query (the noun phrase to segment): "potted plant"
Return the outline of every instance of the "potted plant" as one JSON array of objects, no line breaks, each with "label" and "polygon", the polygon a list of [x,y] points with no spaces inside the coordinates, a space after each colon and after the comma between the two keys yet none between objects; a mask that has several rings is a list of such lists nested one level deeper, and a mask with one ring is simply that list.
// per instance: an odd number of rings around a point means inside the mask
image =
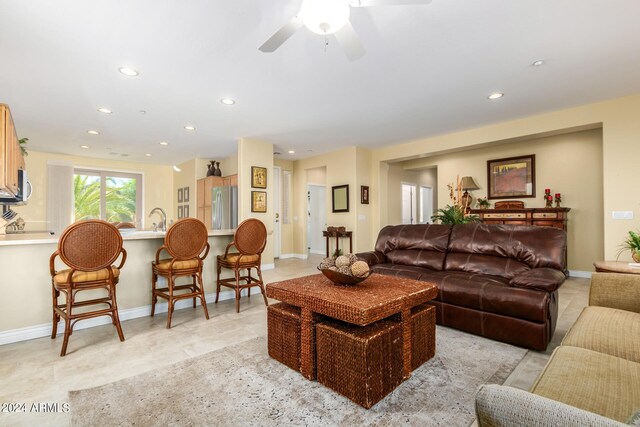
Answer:
[{"label": "potted plant", "polygon": [[491,205],[487,198],[485,197],[483,198],[478,198],[476,202],[478,208],[483,209],[488,209]]},{"label": "potted plant", "polygon": [[439,208],[436,214],[431,217],[434,222],[438,221],[442,224],[464,224],[474,222],[478,222],[480,218],[476,215],[465,215],[464,210],[460,207],[456,205],[448,205],[444,208],[440,209]]},{"label": "potted plant", "polygon": [[28,153],[25,146],[29,140],[28,138],[21,138],[23,139],[19,139],[19,145],[23,156],[27,156],[28,154]]},{"label": "potted plant", "polygon": [[632,257],[634,261],[640,263],[640,232],[628,231],[629,237],[625,240],[621,246],[621,248],[618,253],[619,258],[620,254],[626,251],[630,251]]}]

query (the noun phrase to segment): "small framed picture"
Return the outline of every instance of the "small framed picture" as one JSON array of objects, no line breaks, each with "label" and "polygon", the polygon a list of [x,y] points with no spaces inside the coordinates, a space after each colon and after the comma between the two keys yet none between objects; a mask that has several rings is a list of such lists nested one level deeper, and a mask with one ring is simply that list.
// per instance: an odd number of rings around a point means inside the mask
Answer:
[{"label": "small framed picture", "polygon": [[267,189],[267,168],[255,166],[251,166],[251,186],[254,188],[260,188]]},{"label": "small framed picture", "polygon": [[178,199],[178,203],[183,203],[183,188],[180,188],[176,191],[178,191],[177,197]]},{"label": "small framed picture", "polygon": [[188,218],[190,217],[189,206],[188,204],[187,204],[183,206],[183,218]]},{"label": "small framed picture", "polygon": [[361,186],[361,204],[369,204],[369,186]]},{"label": "small framed picture", "polygon": [[267,193],[263,191],[251,191],[251,212],[266,213],[267,209]]},{"label": "small framed picture", "polygon": [[178,207],[178,219],[184,218],[183,217],[183,207],[184,206],[180,205]]},{"label": "small framed picture", "polygon": [[187,203],[191,200],[189,200],[190,196],[190,187],[184,187],[183,190],[183,200],[186,204]]}]

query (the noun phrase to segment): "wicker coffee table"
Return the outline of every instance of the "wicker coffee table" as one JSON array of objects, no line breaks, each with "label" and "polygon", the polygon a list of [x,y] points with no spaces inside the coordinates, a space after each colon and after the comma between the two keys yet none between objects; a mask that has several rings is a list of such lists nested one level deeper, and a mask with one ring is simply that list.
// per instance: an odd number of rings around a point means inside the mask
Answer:
[{"label": "wicker coffee table", "polygon": [[303,376],[311,380],[316,379],[315,323],[319,314],[359,326],[366,326],[395,314],[399,315],[402,328],[403,377],[407,380],[411,376],[412,341],[410,316],[412,308],[435,298],[437,291],[436,284],[427,282],[376,274],[372,274],[367,280],[355,286],[347,287],[337,286],[332,283],[322,274],[308,276],[274,283],[266,285],[266,296],[300,308],[301,324],[300,370]]}]

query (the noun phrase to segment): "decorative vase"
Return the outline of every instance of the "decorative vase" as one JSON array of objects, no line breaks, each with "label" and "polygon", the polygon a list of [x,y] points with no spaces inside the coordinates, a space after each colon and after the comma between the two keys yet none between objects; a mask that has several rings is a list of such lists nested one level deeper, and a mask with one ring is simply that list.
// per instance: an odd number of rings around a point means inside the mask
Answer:
[{"label": "decorative vase", "polygon": [[633,250],[631,252],[632,258],[636,263],[640,263],[640,252]]},{"label": "decorative vase", "polygon": [[213,174],[215,176],[222,176],[221,170],[219,166],[220,164],[221,163],[216,161],[215,164]]},{"label": "decorative vase", "polygon": [[215,174],[215,161],[210,161],[210,164],[206,166],[208,166],[208,170],[206,176],[214,176]]}]

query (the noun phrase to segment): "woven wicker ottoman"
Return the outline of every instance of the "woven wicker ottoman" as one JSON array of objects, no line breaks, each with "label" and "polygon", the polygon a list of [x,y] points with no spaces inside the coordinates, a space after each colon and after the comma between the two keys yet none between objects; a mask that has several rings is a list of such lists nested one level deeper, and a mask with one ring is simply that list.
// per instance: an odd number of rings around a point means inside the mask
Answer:
[{"label": "woven wicker ottoman", "polygon": [[403,347],[402,328],[400,322],[388,318],[363,327],[336,321],[326,321],[316,325],[317,381],[368,409],[396,388],[403,380]]},{"label": "woven wicker ottoman", "polygon": [[294,370],[299,372],[301,363],[300,355],[301,347],[301,324],[300,309],[285,303],[278,303],[267,306],[268,344],[268,355]]},{"label": "woven wicker ottoman", "polygon": [[416,369],[435,355],[436,345],[435,327],[436,323],[436,307],[425,303],[412,309],[411,315],[412,327],[412,370]]}]

